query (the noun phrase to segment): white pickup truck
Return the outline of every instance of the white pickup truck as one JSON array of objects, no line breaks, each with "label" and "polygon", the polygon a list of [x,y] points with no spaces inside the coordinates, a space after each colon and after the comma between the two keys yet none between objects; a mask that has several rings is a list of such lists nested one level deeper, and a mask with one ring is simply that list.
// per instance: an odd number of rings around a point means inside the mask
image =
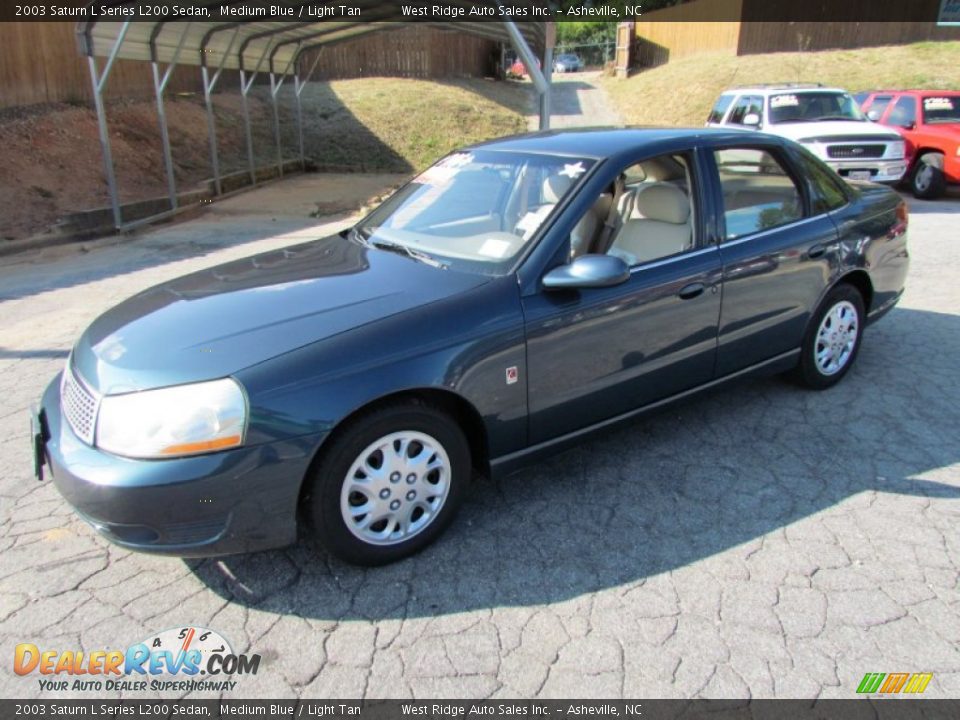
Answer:
[{"label": "white pickup truck", "polygon": [[761,130],[799,142],[828,164],[840,175],[848,179],[890,183],[900,182],[907,168],[904,138],[893,129],[871,123],[861,112],[854,98],[844,90],[811,84],[793,84],[785,83],[734,88],[722,93],[707,120],[707,126]]}]

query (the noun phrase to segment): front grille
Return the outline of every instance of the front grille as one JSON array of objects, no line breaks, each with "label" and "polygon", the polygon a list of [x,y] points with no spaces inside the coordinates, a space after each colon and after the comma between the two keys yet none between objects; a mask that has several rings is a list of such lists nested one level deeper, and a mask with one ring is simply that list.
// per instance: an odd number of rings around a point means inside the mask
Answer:
[{"label": "front grille", "polygon": [[880,158],[884,155],[885,149],[885,145],[876,144],[872,145],[832,145],[827,148],[827,153],[830,158],[843,159]]},{"label": "front grille", "polygon": [[63,414],[70,426],[78,437],[88,444],[93,444],[97,412],[99,405],[99,397],[85,387],[82,381],[75,375],[69,364],[64,371],[63,381],[61,387],[61,406]]}]

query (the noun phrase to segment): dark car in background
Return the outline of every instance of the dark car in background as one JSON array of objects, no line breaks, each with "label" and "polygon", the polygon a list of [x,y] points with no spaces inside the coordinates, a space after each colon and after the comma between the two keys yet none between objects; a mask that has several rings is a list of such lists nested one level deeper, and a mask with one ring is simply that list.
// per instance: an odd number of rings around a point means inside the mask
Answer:
[{"label": "dark car in background", "polygon": [[756,374],[788,371],[811,389],[829,388],[851,370],[866,326],[894,307],[903,290],[908,265],[906,205],[894,192],[878,184],[845,182],[805,149],[778,136],[722,130],[618,129],[548,132],[491,141],[451,154],[415,178],[355,226],[337,235],[214,267],[143,291],[103,314],[78,339],[61,374],[48,386],[35,419],[34,443],[40,476],[48,468],[59,491],[98,532],[128,549],[184,556],[206,556],[279,547],[296,541],[299,513],[322,545],[350,562],[379,565],[426,547],[452,521],[473,473],[502,474],[584,437],[700,390]]},{"label": "dark car in background", "polygon": [[898,91],[877,91],[866,93],[861,105],[869,119],[897,129],[906,140],[909,165],[904,178],[916,198],[933,199],[941,197],[949,184],[960,184],[960,91],[922,90],[902,90]]}]

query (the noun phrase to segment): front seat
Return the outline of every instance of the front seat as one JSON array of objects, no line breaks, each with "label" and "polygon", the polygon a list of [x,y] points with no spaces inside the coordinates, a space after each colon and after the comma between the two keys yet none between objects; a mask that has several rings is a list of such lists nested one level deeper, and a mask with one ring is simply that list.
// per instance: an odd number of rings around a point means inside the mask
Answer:
[{"label": "front seat", "polygon": [[591,207],[578,222],[571,232],[571,259],[590,252],[601,227],[606,223],[611,210],[613,196],[608,193],[602,193]]},{"label": "front seat", "polygon": [[516,232],[522,236],[524,240],[529,239],[556,206],[572,184],[572,178],[559,174],[549,175],[543,182],[541,196],[542,204],[528,211],[521,217],[516,226]]},{"label": "front seat", "polygon": [[690,201],[684,192],[675,186],[665,183],[658,183],[647,187],[636,196],[634,209],[643,217],[628,220],[624,223],[609,252],[624,259],[631,265],[637,264],[684,252],[692,247],[692,233],[690,219]]}]

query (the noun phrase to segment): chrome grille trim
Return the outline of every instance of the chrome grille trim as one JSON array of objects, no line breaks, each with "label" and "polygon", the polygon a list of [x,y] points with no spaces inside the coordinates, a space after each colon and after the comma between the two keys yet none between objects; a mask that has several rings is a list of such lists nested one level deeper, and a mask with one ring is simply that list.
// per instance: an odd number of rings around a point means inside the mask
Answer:
[{"label": "chrome grille trim", "polygon": [[829,158],[844,159],[878,159],[884,156],[886,149],[886,145],[880,144],[851,144],[849,145],[830,145],[827,149],[827,154]]},{"label": "chrome grille trim", "polygon": [[68,363],[64,371],[61,386],[61,407],[63,415],[74,432],[80,439],[89,445],[93,445],[96,425],[96,420],[100,403],[100,396],[88,388]]}]

